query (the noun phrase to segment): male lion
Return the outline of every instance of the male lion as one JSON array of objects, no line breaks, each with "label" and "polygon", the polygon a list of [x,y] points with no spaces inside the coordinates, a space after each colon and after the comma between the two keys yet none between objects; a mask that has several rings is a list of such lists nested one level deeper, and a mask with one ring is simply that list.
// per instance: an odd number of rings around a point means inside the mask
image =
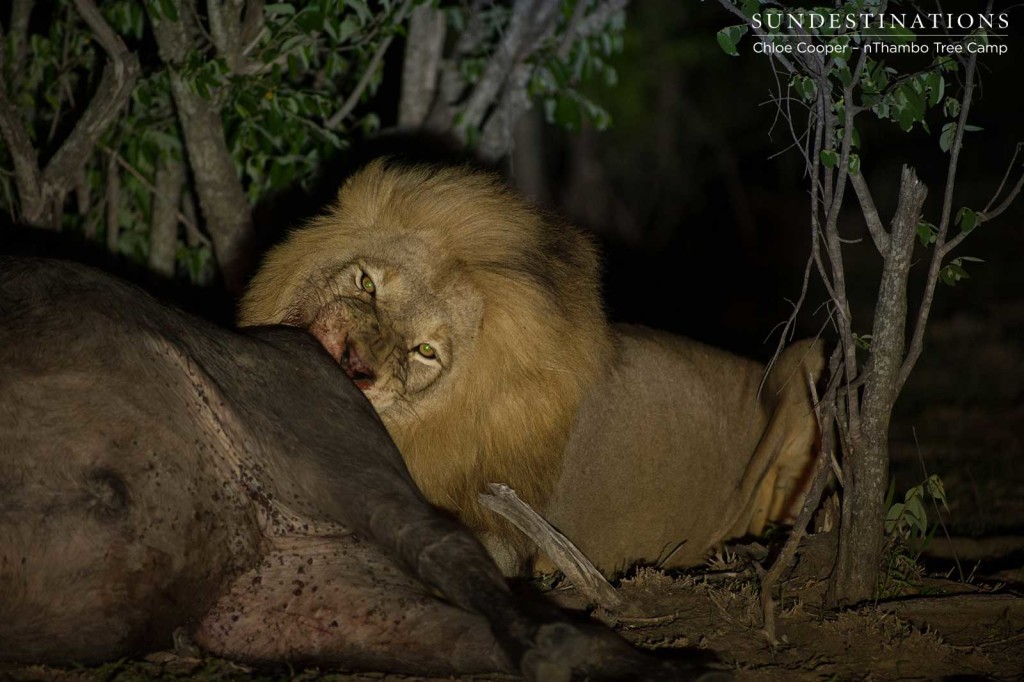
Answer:
[{"label": "male lion", "polygon": [[348,180],[331,208],[270,252],[241,302],[240,325],[285,324],[304,327],[314,334],[370,399],[400,449],[416,482],[432,502],[453,512],[479,534],[507,573],[517,572],[532,553],[529,542],[475,501],[487,482],[505,482],[543,513],[607,574],[640,562],[674,566],[693,564],[722,539],[759,531],[767,521],[790,519],[801,495],[817,432],[804,377],[821,372],[821,348],[803,343],[785,352],[758,397],[761,366],[681,338],[639,328],[609,327],[600,304],[598,255],[591,241],[575,228],[540,214],[493,176],[461,168],[400,166],[377,160]]}]

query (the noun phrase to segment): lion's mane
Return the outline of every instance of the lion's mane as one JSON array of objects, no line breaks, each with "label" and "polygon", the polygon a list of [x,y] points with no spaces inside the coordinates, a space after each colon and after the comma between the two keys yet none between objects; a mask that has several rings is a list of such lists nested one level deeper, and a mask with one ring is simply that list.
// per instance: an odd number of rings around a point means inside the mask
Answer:
[{"label": "lion's mane", "polygon": [[432,502],[457,513],[472,529],[485,530],[501,527],[477,506],[476,496],[488,482],[507,482],[529,503],[542,506],[557,479],[573,417],[587,387],[593,383],[611,353],[609,329],[600,303],[598,255],[585,234],[536,210],[491,175],[463,168],[405,166],[377,160],[348,180],[327,212],[296,231],[270,252],[241,302],[241,325],[291,323],[296,303],[316,295],[317,273],[331,262],[358,257],[361,252],[386,250],[412,236],[431,244],[434,267],[426,276],[436,277],[457,271],[470,279],[483,298],[483,318],[474,340],[460,339],[474,345],[473,368],[436,400],[414,407],[419,418],[409,423],[387,425],[418,485]]}]

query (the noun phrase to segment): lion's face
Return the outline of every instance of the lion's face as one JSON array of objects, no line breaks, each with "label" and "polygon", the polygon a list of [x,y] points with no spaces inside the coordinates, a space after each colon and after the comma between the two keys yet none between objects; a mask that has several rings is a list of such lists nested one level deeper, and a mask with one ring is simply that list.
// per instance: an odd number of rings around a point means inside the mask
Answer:
[{"label": "lion's face", "polygon": [[328,263],[312,275],[313,281],[293,303],[283,321],[310,330],[362,391],[389,425],[412,418],[446,390],[472,362],[475,335],[483,316],[483,300],[472,281],[456,266],[442,265],[443,257],[426,240],[411,234],[365,239],[349,258]]},{"label": "lion's face", "polygon": [[240,304],[241,325],[286,324],[308,328],[370,399],[403,455],[413,477],[430,500],[456,513],[473,528],[493,527],[494,515],[478,510],[476,496],[487,482],[508,482],[528,503],[541,504],[554,482],[577,405],[609,356],[610,344],[599,296],[597,254],[591,242],[578,230],[543,216],[492,176],[458,168],[404,167],[375,162],[348,179],[331,207],[268,254]]}]

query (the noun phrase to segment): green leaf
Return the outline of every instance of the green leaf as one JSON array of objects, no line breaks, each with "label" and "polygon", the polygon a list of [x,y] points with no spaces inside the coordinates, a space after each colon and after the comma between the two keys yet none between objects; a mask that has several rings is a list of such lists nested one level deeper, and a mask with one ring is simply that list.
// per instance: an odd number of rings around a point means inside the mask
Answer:
[{"label": "green leaf", "polygon": [[858,154],[854,153],[850,153],[848,160],[848,167],[849,173],[856,175],[860,173],[860,158]]},{"label": "green leaf", "polygon": [[909,490],[905,502],[903,518],[906,520],[911,529],[917,531],[918,535],[924,535],[927,531],[927,514],[923,504],[922,496],[920,493],[921,489],[919,486]]},{"label": "green leaf", "polygon": [[287,16],[294,15],[296,11],[295,7],[289,3],[273,3],[265,6],[264,9],[264,13],[268,16]]},{"label": "green leaf", "polygon": [[928,493],[932,498],[940,502],[947,511],[949,510],[943,482],[937,474],[932,474],[925,482],[925,486]]},{"label": "green leaf", "polygon": [[179,18],[176,4],[171,0],[159,0],[161,15],[173,22],[177,22]]},{"label": "green leaf", "polygon": [[955,118],[959,115],[960,107],[960,101],[954,98],[946,98],[943,107],[945,115],[950,118]]},{"label": "green leaf", "polygon": [[618,83],[618,72],[613,66],[606,66],[604,70],[603,77],[604,85],[607,87],[615,87]]},{"label": "green leaf", "polygon": [[968,279],[969,275],[960,264],[954,261],[947,266],[956,278],[957,282],[961,279]]},{"label": "green leaf", "polygon": [[210,93],[205,81],[202,77],[197,77],[192,81],[194,90],[199,96],[205,100],[210,100]]},{"label": "green leaf", "polygon": [[958,258],[953,260],[942,268],[940,272],[940,280],[947,285],[952,286],[962,279],[970,279],[969,275],[962,266],[962,258]]},{"label": "green leaf", "polygon": [[834,150],[830,150],[826,149],[821,151],[820,156],[821,162],[828,168],[833,168],[839,163],[839,154]]},{"label": "green leaf", "polygon": [[895,503],[889,507],[885,521],[885,530],[886,534],[892,534],[896,529],[903,514],[905,506],[904,503]]},{"label": "green leaf", "polygon": [[911,82],[900,87],[898,92],[902,97],[903,102],[899,114],[899,121],[904,130],[910,130],[914,122],[922,121],[926,110],[924,97],[919,93]]},{"label": "green leaf", "polygon": [[804,76],[795,76],[792,80],[792,85],[800,97],[805,101],[812,101],[816,94],[817,87],[815,82],[812,78]]},{"label": "green leaf", "polygon": [[904,27],[892,25],[881,30],[886,34],[885,41],[897,44],[906,44],[912,42],[916,39],[916,35],[910,30]]},{"label": "green leaf", "polygon": [[582,112],[578,102],[572,98],[567,96],[557,96],[554,109],[552,113],[554,122],[555,122],[571,131],[575,132],[580,130],[582,126]]},{"label": "green leaf", "polygon": [[156,129],[146,130],[146,135],[153,140],[162,151],[167,152],[181,148],[181,143],[178,137],[162,130]]},{"label": "green leaf", "polygon": [[741,37],[747,33],[749,27],[745,24],[739,24],[721,29],[717,34],[717,41],[722,50],[729,56],[738,56],[738,52],[736,46]]},{"label": "green leaf", "polygon": [[337,31],[337,43],[343,43],[349,41],[350,38],[358,33],[359,27],[357,23],[353,17],[349,16],[342,21]]},{"label": "green leaf", "polygon": [[323,13],[311,7],[307,7],[298,13],[295,17],[295,25],[305,32],[310,33],[318,32],[323,30],[325,18]]},{"label": "green leaf", "polygon": [[956,129],[956,122],[949,122],[943,126],[939,141],[940,149],[944,152],[949,152],[955,137]]},{"label": "green leaf", "polygon": [[381,122],[379,116],[375,113],[371,112],[364,116],[360,123],[361,128],[366,135],[371,135],[379,131]]},{"label": "green leaf", "polygon": [[355,9],[356,12],[362,25],[366,25],[372,21],[373,16],[365,0],[346,0],[347,5]]},{"label": "green leaf", "polygon": [[851,55],[850,40],[846,35],[832,39],[827,44],[834,47],[836,51],[832,53],[832,57],[837,65],[841,68],[839,75],[844,86],[848,86],[852,79],[852,75],[847,67],[847,63]]},{"label": "green leaf", "polygon": [[444,11],[448,24],[457,32],[461,33],[466,28],[466,12],[463,8],[456,6],[451,7],[445,7],[443,11]]},{"label": "green leaf", "polygon": [[916,229],[917,235],[921,244],[926,247],[931,245],[936,242],[938,230],[937,227],[927,221],[921,220],[918,224]]},{"label": "green leaf", "polygon": [[945,82],[940,70],[934,70],[926,76],[929,96],[928,101],[928,107],[933,107],[939,103],[942,99],[944,94]]},{"label": "green leaf", "polygon": [[975,227],[978,221],[978,217],[977,213],[966,207],[961,208],[956,217],[956,223],[961,226],[961,231],[965,233],[970,233]]}]

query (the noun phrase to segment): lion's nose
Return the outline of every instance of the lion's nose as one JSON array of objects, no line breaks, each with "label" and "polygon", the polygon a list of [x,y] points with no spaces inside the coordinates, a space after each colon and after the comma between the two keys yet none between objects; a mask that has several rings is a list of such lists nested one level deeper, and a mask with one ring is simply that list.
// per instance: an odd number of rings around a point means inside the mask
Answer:
[{"label": "lion's nose", "polygon": [[335,330],[327,325],[319,324],[315,324],[310,326],[308,331],[314,335],[335,361],[340,363],[345,350],[344,335],[339,333]]},{"label": "lion's nose", "polygon": [[365,390],[374,384],[376,376],[371,365],[365,360],[356,343],[353,339],[349,338],[346,342],[340,358],[340,364],[346,373],[361,390]]}]

